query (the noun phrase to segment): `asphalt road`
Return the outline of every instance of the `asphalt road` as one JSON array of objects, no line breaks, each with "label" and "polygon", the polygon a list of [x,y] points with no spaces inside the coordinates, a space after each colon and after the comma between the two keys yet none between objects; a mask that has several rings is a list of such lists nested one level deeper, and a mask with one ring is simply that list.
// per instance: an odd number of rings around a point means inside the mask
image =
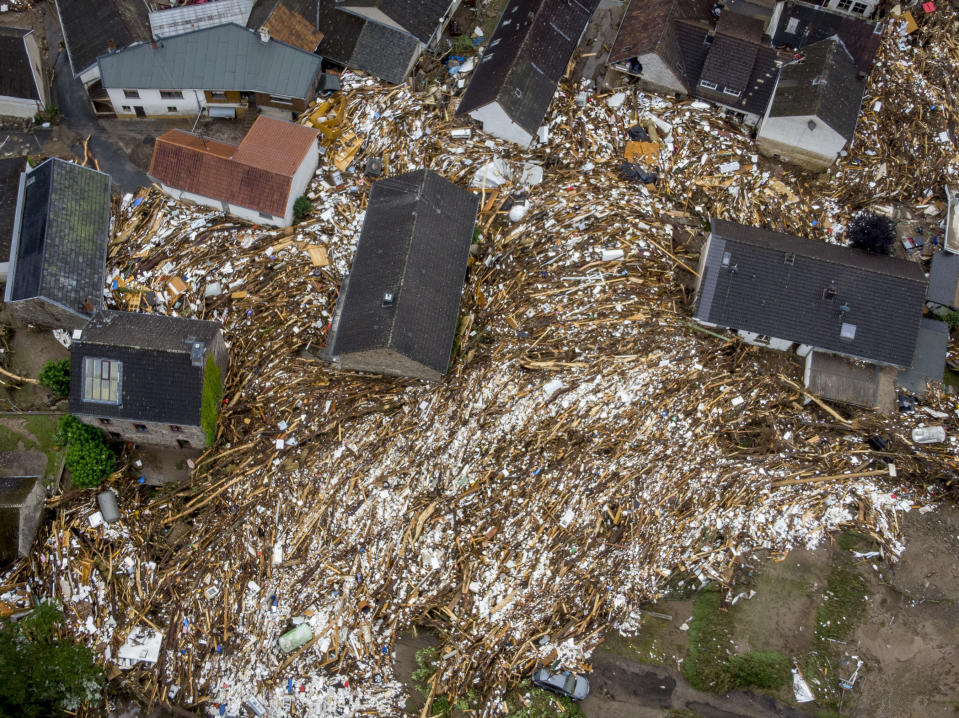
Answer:
[{"label": "asphalt road", "polygon": [[94,115],[81,83],[73,76],[66,53],[62,51],[56,61],[55,90],[63,120],[71,131],[83,136],[90,135],[89,150],[99,163],[101,170],[110,175],[115,185],[124,192],[135,192],[140,186],[149,186],[151,182],[146,174],[130,162],[126,153],[116,140],[111,137]]}]

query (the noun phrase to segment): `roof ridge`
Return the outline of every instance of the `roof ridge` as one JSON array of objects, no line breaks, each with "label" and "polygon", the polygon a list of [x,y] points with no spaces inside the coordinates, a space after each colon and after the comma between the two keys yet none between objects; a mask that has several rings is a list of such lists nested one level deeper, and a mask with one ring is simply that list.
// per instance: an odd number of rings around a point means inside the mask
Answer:
[{"label": "roof ridge", "polygon": [[[409,239],[406,245],[402,265],[402,270],[398,282],[397,293],[401,294],[404,286],[409,266],[409,258],[413,242],[416,232],[416,227],[419,220],[419,207],[425,187],[427,177],[430,170],[426,168],[412,171],[414,172],[422,172],[422,177],[417,188],[417,193],[413,201],[413,221],[410,225]],[[394,309],[391,319],[386,343],[388,347],[392,349],[393,334],[395,329],[397,313]]]}]

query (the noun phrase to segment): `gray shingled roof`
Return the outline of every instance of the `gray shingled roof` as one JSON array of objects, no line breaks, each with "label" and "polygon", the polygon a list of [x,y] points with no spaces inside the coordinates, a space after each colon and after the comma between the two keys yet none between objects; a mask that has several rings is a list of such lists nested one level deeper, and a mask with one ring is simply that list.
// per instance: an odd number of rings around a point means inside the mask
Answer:
[{"label": "gray shingled roof", "polygon": [[853,139],[865,86],[865,82],[859,78],[854,60],[838,37],[835,36],[806,47],[804,61],[791,63],[782,69],[769,111],[769,117],[816,116],[848,141]]},{"label": "gray shingled roof", "polygon": [[372,8],[377,9],[422,42],[427,43],[440,24],[444,14],[450,5],[449,0],[343,0],[339,5],[340,10],[361,15],[364,8]]},{"label": "gray shingled roof", "polygon": [[917,395],[925,395],[927,381],[943,381],[949,337],[949,330],[945,322],[924,317],[921,324],[912,365],[908,370],[900,373],[897,379],[898,385]]},{"label": "gray shingled roof", "polygon": [[414,36],[375,22],[365,22],[347,63],[351,67],[361,69],[383,80],[397,84],[404,81],[408,70],[419,55],[421,43]]},{"label": "gray shingled roof", "polygon": [[787,46],[797,50],[801,50],[827,38],[838,35],[854,59],[859,71],[867,73],[871,70],[876,52],[881,40],[882,25],[843,13],[803,2],[787,0],[782,7],[777,26],[773,30],[773,43],[777,46]]},{"label": "gray shingled roof", "polygon": [[930,268],[927,300],[934,303],[954,308],[959,308],[959,255],[946,251],[941,251],[933,256]]},{"label": "gray shingled roof", "polygon": [[84,326],[82,333],[82,343],[89,345],[95,344],[184,353],[190,353],[190,342],[199,341],[209,345],[221,329],[217,322],[169,316],[131,312],[109,311],[100,311]]},{"label": "gray shingled roof", "polygon": [[134,43],[150,39],[147,4],[141,0],[55,0],[68,54],[74,73],[78,75],[91,65],[96,65],[97,56],[108,51],[110,41],[117,48],[123,48]]},{"label": "gray shingled roof", "polygon": [[8,279],[6,301],[22,300],[42,296],[79,313],[88,299],[96,307],[101,301],[104,279],[104,267],[109,236],[111,183],[109,175],[52,157],[27,175],[18,234],[11,249],[11,265]]},{"label": "gray shingled roof", "polygon": [[[99,311],[85,327],[80,338],[71,346],[71,376],[82,378],[84,359],[90,357],[120,361],[120,404],[93,403],[82,400],[83,381],[70,382],[70,413],[195,426],[199,425],[205,365],[220,325],[213,322],[166,316],[114,311]],[[192,365],[189,340],[205,342],[203,358],[199,366]]]},{"label": "gray shingled roof", "polygon": [[24,37],[32,31],[26,29],[16,28],[0,27],[0,96],[14,97],[24,99],[39,100],[39,94],[24,43]]},{"label": "gray shingled roof", "polygon": [[[925,275],[916,263],[714,219],[694,316],[703,322],[785,339],[872,361],[906,367],[912,362],[925,296]],[[842,337],[844,327],[850,338]]]},{"label": "gray shingled roof", "polygon": [[456,111],[458,116],[497,101],[513,121],[532,135],[536,132],[549,106],[559,81],[600,0],[511,0],[506,7]]},{"label": "gray shingled roof", "polygon": [[[338,311],[339,316],[330,351],[333,357],[378,349],[389,348],[442,374],[447,368],[455,332],[465,272],[479,200],[477,196],[451,183],[430,170],[418,170],[374,183],[353,263]],[[383,297],[390,291],[395,297],[393,305],[383,307]]]},{"label": "gray shingled roof", "polygon": [[321,66],[322,57],[271,39],[265,43],[260,40],[258,33],[235,24],[226,24],[164,39],[155,49],[148,42],[98,58],[104,88],[235,90],[259,92],[305,99]]}]

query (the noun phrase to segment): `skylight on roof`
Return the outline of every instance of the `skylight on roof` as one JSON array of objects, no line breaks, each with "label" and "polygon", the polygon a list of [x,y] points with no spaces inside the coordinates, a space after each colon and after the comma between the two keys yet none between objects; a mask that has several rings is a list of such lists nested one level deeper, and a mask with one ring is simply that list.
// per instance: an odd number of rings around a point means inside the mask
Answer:
[{"label": "skylight on roof", "polygon": [[841,326],[840,334],[841,338],[850,341],[855,339],[857,326],[854,324],[843,322]]}]

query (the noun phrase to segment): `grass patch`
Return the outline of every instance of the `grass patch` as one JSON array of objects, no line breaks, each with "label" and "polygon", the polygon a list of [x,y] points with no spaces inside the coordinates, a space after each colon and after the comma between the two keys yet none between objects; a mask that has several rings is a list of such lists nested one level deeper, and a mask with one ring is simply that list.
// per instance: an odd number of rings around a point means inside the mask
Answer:
[{"label": "grass patch", "polygon": [[689,625],[688,638],[689,644],[687,657],[684,663],[684,674],[691,685],[698,690],[706,690],[724,694],[734,686],[726,667],[730,654],[730,639],[732,622],[727,612],[721,609],[721,593],[715,586],[707,586],[698,596],[694,605],[693,618]]},{"label": "grass patch", "polygon": [[53,476],[58,471],[62,455],[53,438],[58,422],[58,417],[51,415],[31,415],[26,420],[26,429],[39,441],[39,449],[47,456],[46,475]]},{"label": "grass patch", "polygon": [[46,455],[47,459],[45,470],[45,478],[49,479],[55,475],[59,468],[62,456],[62,452],[54,441],[53,436],[57,428],[58,417],[51,415],[25,415],[17,418],[22,418],[25,422],[23,433],[4,425],[0,425],[0,452],[16,450],[20,445],[25,450],[40,451]]},{"label": "grass patch", "polygon": [[815,640],[821,642],[831,639],[836,640],[846,640],[863,617],[866,609],[866,596],[865,583],[861,577],[847,568],[840,566],[835,566],[827,582],[825,601],[817,612],[817,620]]},{"label": "grass patch", "polygon": [[707,586],[696,599],[688,633],[688,654],[684,664],[684,675],[694,688],[723,694],[734,688],[747,688],[751,687],[778,690],[792,680],[789,659],[781,653],[770,651],[752,651],[742,654],[731,654],[730,649],[733,620],[727,612],[721,609],[721,592],[714,586]]},{"label": "grass patch", "polygon": [[843,644],[852,634],[865,615],[867,607],[865,581],[844,564],[834,566],[828,578],[823,603],[817,612],[813,644],[813,649],[806,657],[803,663],[803,675],[821,703],[828,709],[836,709],[842,697],[842,690],[837,683],[841,673],[839,662],[844,651]]},{"label": "grass patch", "polygon": [[875,547],[875,543],[872,538],[865,534],[852,530],[846,530],[839,534],[837,542],[840,548],[846,551],[865,551],[870,550]]}]

